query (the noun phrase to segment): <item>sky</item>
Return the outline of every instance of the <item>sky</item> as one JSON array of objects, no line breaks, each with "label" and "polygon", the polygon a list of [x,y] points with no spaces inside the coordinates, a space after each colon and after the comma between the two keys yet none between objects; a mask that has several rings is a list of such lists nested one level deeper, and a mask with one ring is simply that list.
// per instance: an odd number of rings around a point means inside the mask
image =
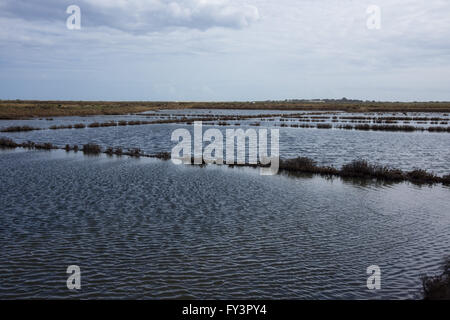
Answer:
[{"label": "sky", "polygon": [[[194,101],[239,101],[332,98],[346,98],[386,101],[450,101],[450,0],[159,0],[0,0],[0,99],[81,100]],[[77,5],[81,11],[80,30],[67,28],[67,20],[72,14],[65,12],[70,5]],[[367,9],[374,5],[379,9],[379,15]]]}]

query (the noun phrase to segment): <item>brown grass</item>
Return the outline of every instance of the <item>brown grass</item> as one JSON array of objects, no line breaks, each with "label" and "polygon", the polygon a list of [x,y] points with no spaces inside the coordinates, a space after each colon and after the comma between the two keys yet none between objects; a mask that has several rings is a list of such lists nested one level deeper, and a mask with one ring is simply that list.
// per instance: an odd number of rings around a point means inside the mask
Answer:
[{"label": "brown grass", "polygon": [[450,300],[450,259],[447,259],[443,267],[443,271],[441,275],[435,276],[426,276],[422,277],[423,295],[425,300]]},{"label": "brown grass", "polygon": [[0,130],[0,132],[23,132],[37,130],[42,130],[39,128],[37,128],[25,125],[26,126],[13,126],[4,128]]},{"label": "brown grass", "polygon": [[101,152],[101,147],[98,145],[93,143],[89,143],[84,145],[83,144],[82,152],[86,154],[100,154]]},{"label": "brown grass", "polygon": [[[450,185],[450,173],[441,177],[421,169],[415,169],[411,171],[407,171],[369,163],[365,160],[356,160],[344,165],[339,169],[332,166],[318,166],[314,160],[306,157],[298,157],[291,159],[280,159],[279,168],[282,171],[317,174],[329,176],[337,176],[347,178],[354,178],[375,179],[385,181],[391,181],[395,182],[408,181],[418,184],[432,184],[441,183],[446,185]],[[126,153],[119,147],[114,149],[110,147],[103,151],[99,145],[92,143],[83,145],[82,151],[86,154],[96,154],[104,153],[110,155],[127,155],[133,157],[152,157],[166,160],[170,159],[170,153],[163,152],[152,155],[146,154],[137,148],[128,149]],[[37,144],[30,141],[19,144],[8,138],[0,138],[0,148],[15,148],[19,147],[31,149],[41,149],[45,150],[60,149],[68,151],[72,150],[78,152],[78,145],[71,147],[68,144],[63,147],[58,147],[48,143]],[[262,164],[252,165],[237,165],[242,166],[257,167]]]},{"label": "brown grass", "polygon": [[329,101],[320,103],[303,101],[272,101],[248,102],[130,102],[80,101],[28,101],[16,100],[14,101],[0,101],[0,119],[21,119],[37,117],[76,116],[109,115],[120,115],[138,113],[151,110],[170,109],[233,109],[256,110],[310,110],[325,111],[368,112],[450,112],[450,102],[417,102],[413,103],[399,102],[367,102]]},{"label": "brown grass", "polygon": [[151,110],[156,110],[165,106],[165,103],[151,102],[104,102],[72,101],[25,101],[19,100],[17,101],[0,101],[0,119],[21,119],[37,117],[41,118],[45,117],[62,116],[80,116],[103,115],[119,115],[133,113],[138,113]]},{"label": "brown grass", "polygon": [[17,148],[18,146],[19,145],[12,140],[13,139],[5,138],[0,138],[0,148],[6,148],[4,149],[11,148]]}]

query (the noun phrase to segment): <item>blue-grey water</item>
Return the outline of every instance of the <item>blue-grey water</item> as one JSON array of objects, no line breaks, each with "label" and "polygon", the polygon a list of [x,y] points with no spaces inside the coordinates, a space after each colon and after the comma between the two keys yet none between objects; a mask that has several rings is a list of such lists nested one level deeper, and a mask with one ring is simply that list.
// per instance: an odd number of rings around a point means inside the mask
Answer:
[{"label": "blue-grey water", "polygon": [[[280,127],[280,121],[269,121],[265,118],[260,122],[262,127],[280,129],[280,156],[286,158],[304,156],[312,158],[322,165],[332,165],[337,167],[356,159],[366,159],[371,162],[395,167],[404,170],[419,168],[434,172],[439,175],[450,174],[450,133],[410,132],[364,131],[335,129],[329,130],[305,128],[290,128]],[[9,137],[18,142],[24,142],[28,140],[41,143],[50,142],[59,146],[67,144],[76,144],[81,145],[92,141],[105,147],[141,148],[145,153],[154,153],[164,151],[170,152],[173,145],[170,138],[173,131],[178,128],[186,128],[192,131],[192,126],[183,124],[152,124],[146,125],[75,129],[45,130],[26,132],[0,133],[0,137]],[[151,112],[152,117],[148,119],[143,115],[82,117],[64,117],[51,120],[0,120],[0,129],[16,125],[29,125],[35,127],[48,128],[53,125],[63,125],[79,123],[106,122],[113,120],[159,120],[158,113]],[[167,119],[167,114],[172,114],[173,118],[182,115],[190,116],[194,118],[198,115],[230,115],[289,114],[298,112],[251,110],[172,110],[160,112],[162,118]],[[249,124],[260,121],[258,119],[237,121],[229,121],[230,125],[237,122],[242,124],[238,128],[249,129]],[[448,114],[424,114],[416,113],[408,116],[425,117],[436,117],[449,118]],[[387,114],[383,116],[405,116],[402,114]],[[204,125],[205,130],[211,127],[207,121]],[[335,113],[341,116],[350,116],[344,113]],[[224,130],[228,127],[215,127]]]},{"label": "blue-grey water", "polygon": [[[450,251],[450,188],[442,186],[417,186],[410,183],[386,184],[355,180],[327,179],[315,176],[260,176],[258,170],[247,168],[177,166],[168,161],[122,157],[90,157],[77,153],[61,151],[29,151],[18,149],[0,151],[0,298],[116,298],[163,299],[167,298],[384,299],[420,298],[421,275],[439,273],[441,264]],[[450,173],[449,133],[404,133],[282,128],[280,138],[282,156],[308,155],[323,163],[340,164],[359,156],[404,168],[423,167],[442,174]],[[170,132],[186,125],[143,125],[135,126],[72,130],[46,130],[23,133],[0,134],[21,141],[52,142],[60,145],[93,142],[105,145],[139,147],[150,153],[171,149]],[[381,269],[381,290],[371,291],[366,288],[366,267],[377,264]],[[78,265],[81,269],[81,291],[69,291],[66,286],[68,265]]]}]

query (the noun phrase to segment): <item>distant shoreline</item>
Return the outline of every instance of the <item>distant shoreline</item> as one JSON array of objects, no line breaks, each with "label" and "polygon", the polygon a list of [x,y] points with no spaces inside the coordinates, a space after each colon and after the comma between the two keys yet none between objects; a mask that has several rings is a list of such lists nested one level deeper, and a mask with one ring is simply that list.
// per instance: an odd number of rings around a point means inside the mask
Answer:
[{"label": "distant shoreline", "polygon": [[357,113],[368,112],[450,112],[450,102],[375,102],[352,100],[335,100],[317,101],[297,100],[275,101],[245,102],[138,102],[80,101],[55,101],[21,100],[0,100],[0,119],[7,120],[36,118],[43,117],[76,116],[113,115],[121,115],[155,110],[170,109],[208,109],[215,110],[219,109],[244,110],[321,111],[341,111]]}]

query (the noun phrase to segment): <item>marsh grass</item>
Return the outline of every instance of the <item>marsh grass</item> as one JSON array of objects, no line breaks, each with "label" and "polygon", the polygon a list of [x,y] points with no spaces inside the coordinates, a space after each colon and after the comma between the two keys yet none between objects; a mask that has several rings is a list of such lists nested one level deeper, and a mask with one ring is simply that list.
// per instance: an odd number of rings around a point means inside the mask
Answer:
[{"label": "marsh grass", "polygon": [[450,185],[450,174],[446,175],[444,175],[441,179],[443,184],[446,185]]},{"label": "marsh grass", "polygon": [[332,129],[332,125],[330,124],[317,124],[317,128],[320,129]]},{"label": "marsh grass", "polygon": [[[382,181],[390,181],[395,182],[408,181],[417,184],[430,184],[441,183],[446,185],[450,185],[450,173],[441,177],[421,169],[415,169],[411,171],[405,171],[376,164],[371,164],[365,160],[356,160],[344,165],[339,169],[332,166],[319,166],[316,161],[306,157],[298,157],[291,159],[280,159],[279,166],[280,171],[317,174],[327,176],[338,176],[344,178],[355,178],[374,179]],[[123,152],[121,147],[114,148],[108,147],[104,152],[99,145],[92,143],[84,144],[82,150],[84,154],[91,155],[97,155],[103,153],[109,155],[127,155],[133,157],[152,157],[167,160],[171,158],[170,153],[164,152],[151,155],[143,153],[140,148],[130,148],[127,152]],[[79,149],[77,145],[71,147],[67,144],[63,147],[59,147],[49,143],[36,144],[30,141],[20,144],[8,138],[0,138],[0,148],[15,148],[20,147],[29,149],[46,150],[59,149],[77,152]],[[259,167],[264,165],[259,164],[229,165],[232,166],[238,166]]]},{"label": "marsh grass", "polygon": [[26,149],[34,149],[36,144],[35,143],[31,141],[27,141],[27,142],[21,144],[20,146]]},{"label": "marsh grass", "polygon": [[167,152],[161,152],[157,153],[152,157],[164,160],[170,160],[171,158],[171,153]]},{"label": "marsh grass", "polygon": [[388,180],[394,180],[398,181],[405,180],[404,174],[401,170],[397,169],[392,169],[388,167],[375,164],[370,164],[365,160],[355,160],[347,164],[343,165],[340,171],[340,175],[344,177],[351,177],[374,178]]},{"label": "marsh grass", "polygon": [[443,271],[441,275],[435,276],[426,276],[422,277],[422,281],[423,295],[425,300],[450,300],[450,259],[446,259],[443,267]]},{"label": "marsh grass", "polygon": [[137,148],[131,148],[133,149],[129,149],[127,153],[124,153],[127,155],[132,157],[136,157],[138,158],[142,156],[143,154],[141,153],[141,149]]},{"label": "marsh grass", "polygon": [[112,156],[114,153],[114,149],[111,147],[107,147],[104,153],[110,156]]},{"label": "marsh grass", "polygon": [[18,146],[19,145],[12,140],[13,139],[5,138],[0,138],[0,148],[6,149],[13,148],[17,148]]},{"label": "marsh grass", "polygon": [[13,126],[4,128],[0,130],[0,132],[24,132],[37,130],[41,130],[41,128],[38,128],[25,125],[26,126]]},{"label": "marsh grass", "polygon": [[34,145],[34,149],[41,150],[48,150],[59,149],[59,148],[50,143],[42,143],[40,144],[36,144]]},{"label": "marsh grass", "polygon": [[98,145],[93,143],[89,143],[84,145],[83,144],[82,152],[85,154],[96,155],[101,153],[101,147]]},{"label": "marsh grass", "polygon": [[72,129],[73,127],[73,125],[62,125],[58,126],[56,125],[52,125],[54,126],[50,126],[49,129],[51,130],[66,129]]},{"label": "marsh grass", "polygon": [[331,176],[339,176],[345,178],[356,178],[373,179],[396,182],[407,181],[417,184],[432,184],[437,183],[450,184],[450,174],[440,178],[434,174],[421,169],[417,169],[407,172],[402,171],[402,170],[376,164],[371,164],[364,160],[356,160],[344,165],[340,169],[330,166],[318,166],[314,160],[306,157],[300,157],[292,159],[281,159],[279,166],[280,170],[309,173]]},{"label": "marsh grass", "polygon": [[438,177],[433,174],[426,171],[422,169],[413,169],[415,170],[406,173],[410,181],[415,181],[427,183],[432,183],[437,180]]},{"label": "marsh grass", "polygon": [[111,127],[119,125],[114,121],[108,121],[110,122],[105,122],[100,124],[101,127]]}]

